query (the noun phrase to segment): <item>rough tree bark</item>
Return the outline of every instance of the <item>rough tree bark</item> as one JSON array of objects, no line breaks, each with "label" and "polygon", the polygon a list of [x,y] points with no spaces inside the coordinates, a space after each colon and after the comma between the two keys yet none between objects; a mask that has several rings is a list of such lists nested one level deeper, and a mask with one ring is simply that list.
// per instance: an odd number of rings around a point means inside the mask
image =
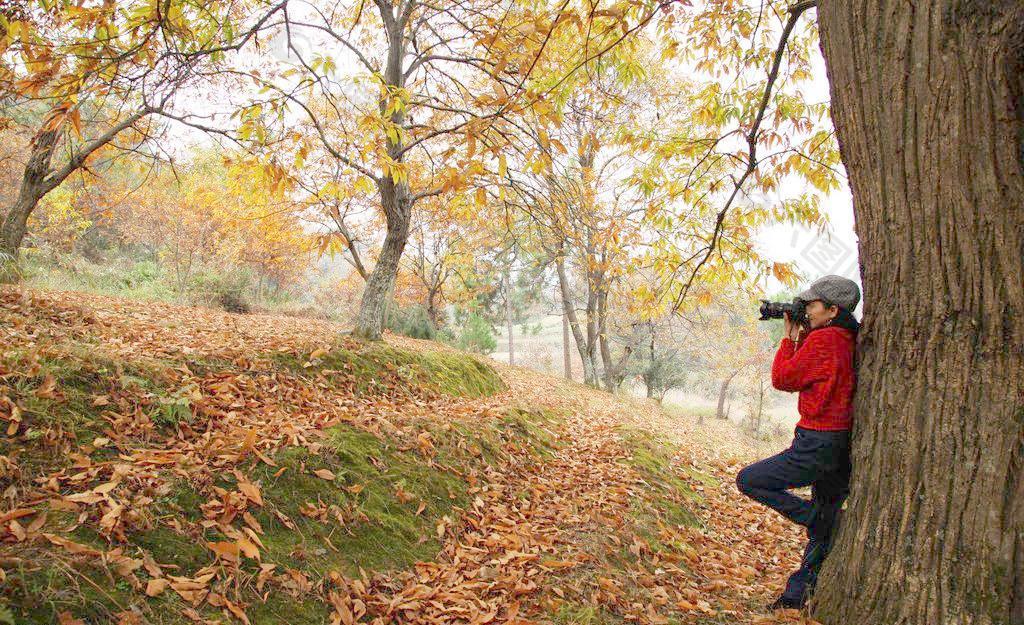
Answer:
[{"label": "rough tree bark", "polygon": [[831,85],[833,115],[853,196],[864,288],[864,326],[858,343],[853,452],[854,470],[849,510],[819,581],[814,615],[828,625],[859,623],[877,625],[1024,624],[1024,77],[1024,4],[1017,0],[822,0],[819,9],[821,40]]},{"label": "rough tree bark", "polygon": [[408,239],[411,219],[411,203],[408,187],[405,183],[397,184],[388,177],[382,177],[379,186],[382,205],[387,223],[386,233],[378,260],[365,285],[359,310],[355,321],[354,336],[376,341],[381,339],[385,317],[385,309],[393,296],[399,263]]},{"label": "rough tree bark", "polygon": [[60,128],[40,131],[32,140],[29,158],[25,166],[17,199],[9,209],[0,227],[0,252],[6,257],[0,260],[18,261],[20,247],[27,230],[27,220],[41,198],[52,188],[46,177],[52,173],[51,161],[60,133]]}]

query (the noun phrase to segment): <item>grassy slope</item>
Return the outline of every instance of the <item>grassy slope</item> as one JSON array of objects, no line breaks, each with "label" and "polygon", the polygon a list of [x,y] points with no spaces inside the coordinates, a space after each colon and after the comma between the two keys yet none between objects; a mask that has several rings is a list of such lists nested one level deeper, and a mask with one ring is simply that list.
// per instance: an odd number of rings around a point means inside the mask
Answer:
[{"label": "grassy slope", "polygon": [[[17,541],[9,531],[0,558],[6,577],[0,599],[20,622],[51,623],[63,612],[90,622],[112,622],[129,611],[152,623],[185,623],[196,617],[219,618],[227,612],[206,602],[194,608],[169,588],[154,597],[146,597],[147,582],[157,577],[198,578],[208,571],[231,569],[232,588],[210,586],[210,590],[246,604],[251,623],[322,623],[331,613],[319,586],[335,572],[354,578],[411,567],[438,555],[445,527],[455,527],[483,471],[512,463],[544,462],[560,444],[553,434],[561,417],[548,410],[502,403],[485,418],[464,409],[463,398],[486,398],[506,388],[493,369],[468,355],[431,351],[418,352],[346,340],[313,350],[291,349],[235,354],[143,349],[112,351],[105,346],[111,333],[83,327],[66,311],[39,311],[6,293],[4,319],[20,329],[0,354],[0,396],[20,417],[13,435],[0,439],[0,488],[17,504],[46,511],[20,519],[34,540]],[[320,410],[328,415],[297,435],[276,433],[230,461],[205,467],[198,452],[167,465],[154,465],[117,481],[118,468],[142,450],[169,450],[188,445],[217,458],[218,449],[200,447],[228,416],[285,412],[290,419],[268,422],[268,429]],[[636,506],[634,523],[655,542],[658,523],[693,523],[685,504],[688,488],[664,468],[667,458],[657,444],[637,433],[625,432],[633,467],[644,477],[658,506]],[[110,520],[111,504],[68,503],[67,496],[115,482],[111,500],[124,508]],[[351,417],[380,403],[383,411],[412,414],[398,424]],[[257,545],[258,557],[217,553],[215,546],[240,538]],[[422,406],[446,409],[451,402],[453,413],[426,419]],[[259,503],[242,495],[248,484],[256,485]],[[560,611],[557,620],[575,621],[571,611]],[[233,397],[220,401],[227,382]],[[29,340],[38,325],[42,339]]]}]

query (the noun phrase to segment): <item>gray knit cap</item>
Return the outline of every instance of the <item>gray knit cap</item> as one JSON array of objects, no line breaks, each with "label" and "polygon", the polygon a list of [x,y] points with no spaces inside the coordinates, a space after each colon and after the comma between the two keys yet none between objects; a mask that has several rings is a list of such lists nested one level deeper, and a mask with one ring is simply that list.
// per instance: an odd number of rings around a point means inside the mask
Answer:
[{"label": "gray knit cap", "polygon": [[852,313],[860,300],[860,289],[854,281],[837,275],[826,275],[813,282],[810,287],[800,293],[796,297],[805,301],[821,300],[841,307]]}]

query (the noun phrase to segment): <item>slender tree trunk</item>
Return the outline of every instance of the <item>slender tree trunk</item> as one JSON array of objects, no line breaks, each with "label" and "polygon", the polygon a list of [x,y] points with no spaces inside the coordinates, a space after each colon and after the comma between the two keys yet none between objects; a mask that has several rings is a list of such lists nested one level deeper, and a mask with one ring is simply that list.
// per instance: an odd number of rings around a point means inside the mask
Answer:
[{"label": "slender tree trunk", "polygon": [[[657,396],[655,388],[657,369],[654,324],[650,320],[647,324],[648,328],[648,350],[649,364],[643,377],[646,389],[646,398],[653,398]],[[660,404],[662,400],[659,396],[658,403]],[[703,419],[701,415],[700,419],[701,423]]]},{"label": "slender tree trunk", "polygon": [[567,275],[562,257],[557,257],[556,262],[556,268],[562,295],[563,313],[567,319],[582,361],[585,383],[595,387],[597,378],[593,360],[591,356],[591,348],[587,338],[585,338],[580,327],[580,323],[571,299]]},{"label": "slender tree trunk", "polygon": [[727,419],[727,414],[724,410],[727,392],[732,379],[738,374],[739,370],[735,370],[731,375],[724,379],[721,385],[718,400],[716,414],[716,419]]},{"label": "slender tree trunk", "polygon": [[612,358],[610,342],[608,335],[607,320],[607,290],[601,289],[597,294],[598,335],[599,339],[599,348],[602,361],[604,378],[605,390],[610,393],[614,393],[616,389],[615,380],[615,370]]},{"label": "slender tree trunk", "polygon": [[431,287],[428,292],[427,297],[427,302],[426,311],[430,322],[435,329],[440,328],[439,317],[439,312],[437,306],[437,299],[438,289],[435,287]]},{"label": "slender tree trunk", "polygon": [[600,387],[599,369],[597,356],[598,342],[597,311],[597,296],[596,291],[593,287],[592,280],[588,277],[588,288],[586,308],[586,329],[585,358],[592,374],[588,384],[596,388]]},{"label": "slender tree trunk", "polygon": [[606,391],[615,394],[625,378],[626,369],[637,341],[637,325],[634,325],[630,336],[626,345],[625,345],[618,361],[614,361],[611,349],[611,342],[609,338],[607,301],[608,293],[608,282],[602,282],[603,287],[598,294],[597,303],[599,347],[603,368]]},{"label": "slender tree trunk", "polygon": [[924,0],[917,2],[866,0],[824,0],[820,6],[820,32],[832,90],[832,111],[853,196],[864,288],[864,326],[858,342],[853,451],[854,472],[848,513],[818,583],[815,616],[828,625],[851,623],[913,625],[1024,624],[1024,81],[1024,5],[1018,0]]},{"label": "slender tree trunk", "polygon": [[563,357],[565,378],[568,380],[572,380],[572,373],[571,352],[569,344],[570,338],[569,321],[568,316],[565,311],[565,302],[563,297],[562,332]]},{"label": "slender tree trunk", "polygon": [[511,299],[511,287],[509,273],[506,271],[503,275],[504,286],[505,290],[506,317],[508,337],[509,365],[514,365],[514,348],[513,325],[513,309]]},{"label": "slender tree trunk", "polygon": [[[392,300],[400,260],[409,236],[413,199],[407,181],[396,182],[392,172],[384,172],[377,180],[377,186],[387,225],[386,235],[379,258],[365,285],[353,332],[355,336],[376,341],[381,339],[387,305]],[[389,41],[386,66],[383,76],[385,84],[392,88],[404,88],[405,84],[403,61],[406,43],[405,23],[397,18],[391,4],[378,3]],[[396,140],[390,137],[387,141],[387,150],[390,157],[396,163],[404,162],[404,145],[400,137]],[[390,115],[391,122],[398,126],[403,125],[405,117],[404,112],[396,111]],[[382,112],[386,111],[390,95],[381,98],[380,107]]]}]

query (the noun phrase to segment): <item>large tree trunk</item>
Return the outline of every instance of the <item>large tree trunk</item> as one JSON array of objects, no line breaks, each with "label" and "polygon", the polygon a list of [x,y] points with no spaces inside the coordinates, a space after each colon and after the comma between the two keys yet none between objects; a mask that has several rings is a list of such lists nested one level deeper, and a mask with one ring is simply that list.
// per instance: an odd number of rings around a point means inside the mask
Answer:
[{"label": "large tree trunk", "polygon": [[381,186],[381,195],[385,214],[387,218],[387,230],[379,258],[365,285],[353,332],[355,336],[376,341],[381,340],[387,304],[393,297],[399,263],[409,235],[411,215],[411,206],[406,185],[395,185],[390,178],[383,178]]},{"label": "large tree trunk", "polygon": [[60,128],[40,131],[33,139],[28,160],[25,167],[17,199],[9,208],[0,228],[0,264],[14,263],[18,261],[20,248],[27,231],[27,221],[42,197],[55,186],[46,178],[51,172],[51,161],[60,133]]},{"label": "large tree trunk", "polygon": [[1018,0],[925,0],[917,2],[866,0],[824,0],[820,6],[820,32],[832,90],[832,111],[853,196],[865,294],[864,327],[858,343],[853,450],[854,473],[848,513],[820,577],[815,615],[829,625],[852,623],[915,625],[1024,623],[1024,83],[1024,5]]},{"label": "large tree trunk", "polygon": [[0,278],[11,278],[10,268],[17,263],[21,245],[27,231],[28,219],[43,197],[58,186],[70,175],[84,166],[90,155],[111,142],[122,132],[144,117],[158,110],[150,107],[143,107],[109,128],[103,134],[92,140],[77,146],[72,155],[63,165],[53,168],[52,159],[64,128],[64,121],[52,123],[49,118],[44,126],[33,137],[17,200],[10,208],[0,227]]}]

